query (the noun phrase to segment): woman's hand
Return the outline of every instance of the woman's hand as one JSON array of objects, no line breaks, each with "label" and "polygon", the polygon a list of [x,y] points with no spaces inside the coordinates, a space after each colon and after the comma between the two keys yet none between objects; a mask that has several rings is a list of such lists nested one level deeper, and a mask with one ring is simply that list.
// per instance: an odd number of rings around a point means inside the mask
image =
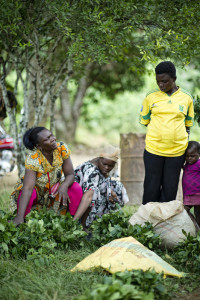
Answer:
[{"label": "woman's hand", "polygon": [[112,190],[111,191],[111,197],[110,195],[109,200],[112,204],[116,204],[114,203],[118,202],[118,198],[116,193]]},{"label": "woman's hand", "polygon": [[64,206],[67,206],[69,202],[70,204],[71,202],[67,192],[68,191],[68,187],[67,184],[63,183],[59,188],[58,190],[59,198],[59,202],[63,201],[62,202]]}]

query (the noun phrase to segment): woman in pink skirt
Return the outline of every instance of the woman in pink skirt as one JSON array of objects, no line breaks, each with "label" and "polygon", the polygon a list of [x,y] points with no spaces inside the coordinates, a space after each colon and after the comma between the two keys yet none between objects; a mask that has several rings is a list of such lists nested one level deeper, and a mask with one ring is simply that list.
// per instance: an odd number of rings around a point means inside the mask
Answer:
[{"label": "woman in pink skirt", "polygon": [[199,226],[200,226],[200,162],[199,158],[200,154],[200,145],[198,142],[194,141],[190,141],[186,150],[186,163],[183,168],[184,172],[183,173],[182,183],[183,191],[183,202],[186,210],[189,211],[193,206],[194,208],[194,212],[196,220]]},{"label": "woman in pink skirt", "polygon": [[13,212],[17,207],[17,214],[13,221],[17,225],[24,222],[25,216],[34,208],[38,209],[42,206],[53,209],[56,213],[64,215],[68,210],[72,216],[75,214],[83,194],[81,187],[77,182],[74,182],[74,171],[70,156],[70,151],[67,146],[62,142],[56,142],[56,139],[52,133],[47,129],[43,127],[35,127],[26,131],[26,132],[23,138],[23,142],[28,151],[25,163],[25,171],[20,178],[11,197],[11,203]]}]

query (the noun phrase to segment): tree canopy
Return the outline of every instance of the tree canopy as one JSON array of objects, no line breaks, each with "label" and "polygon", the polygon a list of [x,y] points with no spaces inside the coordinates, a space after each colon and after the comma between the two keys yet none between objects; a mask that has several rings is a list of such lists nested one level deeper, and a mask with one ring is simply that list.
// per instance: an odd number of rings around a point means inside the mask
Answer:
[{"label": "tree canopy", "polygon": [[[76,124],[79,117],[84,97],[90,85],[103,91],[112,98],[119,90],[135,88],[142,84],[142,76],[145,72],[146,61],[155,63],[159,59],[170,59],[180,65],[188,64],[192,59],[198,59],[200,43],[198,29],[200,10],[200,5],[199,1],[179,0],[143,0],[139,1],[133,0],[71,0],[67,1],[51,0],[12,0],[8,1],[0,0],[0,26],[1,88],[17,146],[18,132],[15,115],[9,104],[6,91],[6,76],[15,69],[16,77],[14,91],[17,95],[18,84],[20,80],[23,86],[24,102],[20,129],[22,135],[32,119],[35,126],[42,121],[48,103],[50,100],[51,128],[54,129],[54,118],[55,102],[57,98],[61,98],[61,106],[62,112],[68,109],[70,113],[62,117],[70,124],[75,124],[71,134],[75,134]],[[71,96],[68,84],[73,79],[77,84],[75,95]],[[30,106],[34,107],[34,114],[30,115]],[[70,132],[70,125],[67,126]]]}]

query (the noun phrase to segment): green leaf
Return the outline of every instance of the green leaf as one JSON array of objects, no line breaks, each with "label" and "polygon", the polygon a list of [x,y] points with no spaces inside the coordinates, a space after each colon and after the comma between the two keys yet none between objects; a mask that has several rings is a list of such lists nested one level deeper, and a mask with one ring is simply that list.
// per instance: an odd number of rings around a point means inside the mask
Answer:
[{"label": "green leaf", "polygon": [[3,249],[7,254],[8,251],[8,247],[6,243],[2,242],[1,244]]},{"label": "green leaf", "polygon": [[0,225],[0,231],[5,231],[5,227],[1,222]]}]

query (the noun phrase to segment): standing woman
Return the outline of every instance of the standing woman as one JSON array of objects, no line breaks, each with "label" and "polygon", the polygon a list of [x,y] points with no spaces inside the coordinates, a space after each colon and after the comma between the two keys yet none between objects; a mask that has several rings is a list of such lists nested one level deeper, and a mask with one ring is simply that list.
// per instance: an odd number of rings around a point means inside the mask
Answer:
[{"label": "standing woman", "polygon": [[157,65],[155,69],[157,83],[159,88],[147,94],[146,98],[144,100],[140,115],[140,123],[147,126],[146,143],[144,154],[145,176],[144,185],[143,204],[150,202],[166,202],[177,199],[176,198],[181,168],[184,162],[184,154],[188,144],[188,139],[190,128],[193,124],[194,113],[193,100],[189,93],[176,85],[176,70],[174,64],[169,61],[164,61]]},{"label": "standing woman", "polygon": [[70,156],[70,151],[67,146],[62,142],[56,142],[56,138],[50,131],[43,127],[37,127],[27,130],[23,138],[23,142],[25,146],[29,151],[26,158],[25,165],[25,174],[23,174],[17,184],[14,192],[12,193],[11,197],[13,212],[17,207],[17,215],[14,219],[13,222],[17,225],[24,222],[25,216],[30,212],[32,208],[39,208],[43,206],[54,209],[56,213],[62,214],[66,214],[68,206],[70,214],[74,215],[80,202],[82,195],[82,190],[79,184],[74,181],[74,171]]}]

